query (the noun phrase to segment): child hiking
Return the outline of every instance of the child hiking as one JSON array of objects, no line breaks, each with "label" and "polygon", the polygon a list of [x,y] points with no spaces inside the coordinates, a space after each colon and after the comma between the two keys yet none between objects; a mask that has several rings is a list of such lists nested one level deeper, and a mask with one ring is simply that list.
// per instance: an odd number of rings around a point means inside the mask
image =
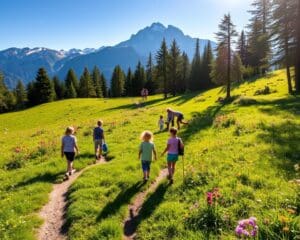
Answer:
[{"label": "child hiking", "polygon": [[168,178],[171,185],[173,182],[173,178],[175,171],[175,167],[177,160],[178,162],[179,155],[182,155],[184,146],[182,141],[181,139],[177,137],[177,129],[173,127],[172,127],[169,132],[170,132],[170,137],[167,142],[167,146],[162,154],[162,157],[167,151],[168,155],[167,153],[168,174],[169,172]]},{"label": "child hiking", "polygon": [[162,115],[161,115],[158,121],[158,126],[160,131],[163,131],[164,129],[164,125],[165,123]]},{"label": "child hiking", "polygon": [[74,128],[72,127],[68,127],[65,132],[65,137],[64,135],[62,139],[61,152],[61,156],[63,157],[65,156],[67,160],[67,171],[65,175],[67,179],[70,177],[75,170],[74,168],[73,170],[73,162],[75,158],[75,151],[78,155],[79,150],[77,144],[77,140],[75,136],[73,135],[74,131]]},{"label": "child hiking", "polygon": [[93,133],[94,148],[95,154],[95,159],[98,160],[102,157],[102,146],[105,140],[104,133],[104,131],[102,127],[103,123],[103,121],[102,120],[98,120],[97,123],[97,127],[94,128]]},{"label": "child hiking", "polygon": [[154,154],[154,159],[157,160],[157,157],[154,143],[153,142],[153,136],[152,132],[148,131],[144,131],[141,135],[141,137],[142,143],[140,144],[139,151],[139,160],[141,160],[142,168],[144,177],[144,181],[147,181],[149,178],[150,171],[150,167]]}]

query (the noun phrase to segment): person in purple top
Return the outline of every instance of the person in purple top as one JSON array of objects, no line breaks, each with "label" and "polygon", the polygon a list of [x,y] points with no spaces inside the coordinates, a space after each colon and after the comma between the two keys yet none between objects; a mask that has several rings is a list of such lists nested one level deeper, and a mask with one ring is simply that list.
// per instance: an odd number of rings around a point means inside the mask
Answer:
[{"label": "person in purple top", "polygon": [[167,142],[167,146],[162,154],[162,157],[166,152],[168,153],[167,155],[168,173],[169,171],[168,180],[169,178],[171,185],[173,182],[173,176],[175,172],[175,167],[177,160],[178,162],[179,154],[179,146],[182,150],[184,146],[182,141],[181,139],[177,137],[177,129],[173,127],[170,130],[170,137]]}]

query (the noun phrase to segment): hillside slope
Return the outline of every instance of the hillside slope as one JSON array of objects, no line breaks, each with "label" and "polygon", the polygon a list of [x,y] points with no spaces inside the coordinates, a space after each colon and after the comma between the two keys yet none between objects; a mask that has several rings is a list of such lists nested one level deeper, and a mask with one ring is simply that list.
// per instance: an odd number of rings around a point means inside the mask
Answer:
[{"label": "hillside slope", "polygon": [[[233,95],[244,95],[249,97],[237,98],[234,103],[223,105],[215,101],[224,94],[223,90],[218,88],[199,94],[190,94],[164,100],[159,96],[151,97],[143,108],[136,107],[137,99],[117,99],[109,100],[87,99],[61,101],[36,107],[25,111],[0,115],[0,129],[4,132],[0,136],[2,151],[0,162],[0,239],[34,239],[35,231],[41,224],[36,213],[47,202],[52,183],[61,181],[66,163],[59,156],[59,139],[66,125],[76,125],[81,156],[75,162],[76,168],[82,168],[93,161],[92,152],[91,129],[96,119],[103,118],[110,150],[110,163],[92,168],[83,173],[71,187],[68,198],[70,204],[67,213],[68,233],[70,239],[121,239],[123,234],[123,222],[127,217],[128,206],[139,192],[147,188],[150,183],[142,186],[140,164],[137,158],[137,151],[140,133],[146,129],[156,132],[154,140],[159,153],[163,151],[168,135],[166,132],[156,133],[158,116],[165,113],[167,106],[185,112],[185,117],[190,120],[190,125],[182,129],[179,134],[186,144],[185,169],[185,177],[182,172],[183,160],[179,160],[174,185],[169,186],[164,179],[154,191],[148,195],[140,211],[140,215],[136,222],[138,239],[207,239],[207,235],[211,235],[212,239],[216,239],[215,235],[220,235],[222,239],[235,239],[234,229],[238,220],[253,216],[257,217],[259,228],[259,239],[292,239],[300,232],[299,219],[300,198],[298,186],[290,181],[299,177],[293,166],[299,162],[300,106],[299,97],[288,97],[284,71],[278,71],[266,78],[242,84],[233,88]],[[217,208],[211,209],[206,202],[206,193],[217,187],[221,195]],[[165,158],[161,158],[152,165],[151,180],[155,179],[160,169],[165,166]],[[253,96],[256,91],[264,88],[269,85],[272,93],[268,95]]]}]

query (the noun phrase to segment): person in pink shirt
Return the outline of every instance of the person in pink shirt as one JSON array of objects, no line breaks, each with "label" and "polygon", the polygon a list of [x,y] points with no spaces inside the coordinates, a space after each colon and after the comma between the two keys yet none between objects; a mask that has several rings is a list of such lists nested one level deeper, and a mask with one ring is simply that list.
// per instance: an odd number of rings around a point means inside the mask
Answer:
[{"label": "person in pink shirt", "polygon": [[177,162],[179,157],[179,153],[180,149],[183,149],[184,147],[183,143],[181,139],[177,137],[177,129],[173,127],[170,130],[170,137],[167,142],[167,146],[162,154],[162,157],[167,151],[168,155],[167,153],[168,174],[169,172],[168,179],[169,179],[171,184],[173,183],[173,177],[175,172],[175,168],[176,162]]}]

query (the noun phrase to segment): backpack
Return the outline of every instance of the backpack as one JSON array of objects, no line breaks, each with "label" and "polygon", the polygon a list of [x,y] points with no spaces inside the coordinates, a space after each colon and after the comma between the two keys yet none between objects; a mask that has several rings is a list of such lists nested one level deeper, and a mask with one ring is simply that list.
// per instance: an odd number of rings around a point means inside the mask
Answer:
[{"label": "backpack", "polygon": [[179,137],[178,139],[178,154],[179,156],[183,156],[184,154],[184,146],[182,147],[181,145],[182,141]]}]

